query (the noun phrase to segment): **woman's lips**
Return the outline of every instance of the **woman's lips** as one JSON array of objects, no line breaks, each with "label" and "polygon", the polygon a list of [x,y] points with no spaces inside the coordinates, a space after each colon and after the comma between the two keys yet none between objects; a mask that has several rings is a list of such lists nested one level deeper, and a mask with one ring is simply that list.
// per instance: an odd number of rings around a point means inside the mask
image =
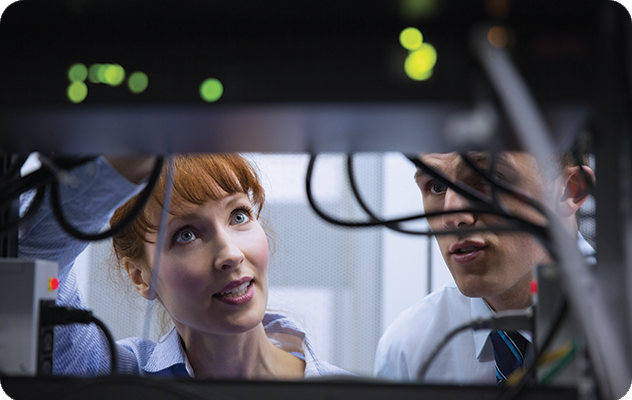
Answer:
[{"label": "woman's lips", "polygon": [[236,288],[244,284],[253,280],[253,278],[247,276],[231,282],[215,293],[214,296],[217,295],[223,294],[223,293],[231,291]]},{"label": "woman's lips", "polygon": [[222,302],[226,304],[233,305],[239,305],[244,304],[250,301],[254,296],[254,282],[250,280],[237,287],[232,289],[232,291],[227,293],[223,292],[213,295],[213,298]]}]

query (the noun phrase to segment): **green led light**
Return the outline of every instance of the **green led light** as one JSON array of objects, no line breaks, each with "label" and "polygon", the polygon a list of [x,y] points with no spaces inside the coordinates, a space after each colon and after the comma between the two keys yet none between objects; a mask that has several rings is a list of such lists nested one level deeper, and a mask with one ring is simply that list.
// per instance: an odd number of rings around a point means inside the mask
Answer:
[{"label": "green led light", "polygon": [[136,93],[134,94],[139,94],[145,91],[148,85],[148,78],[146,74],[140,71],[132,73],[129,77],[128,82],[128,86],[131,92]]},{"label": "green led light", "polygon": [[85,100],[86,96],[87,98],[88,88],[84,82],[74,82],[70,84],[67,90],[67,95],[71,102],[75,103],[79,103]]},{"label": "green led light", "polygon": [[400,43],[405,49],[413,51],[419,49],[422,44],[423,40],[423,36],[421,32],[416,28],[412,27],[408,27],[401,32],[399,37]]},{"label": "green led light", "polygon": [[97,69],[96,72],[96,83],[106,83],[107,81],[105,76],[105,72],[108,68],[111,65],[107,64],[99,64]]},{"label": "green led light", "polygon": [[402,14],[406,19],[411,20],[426,19],[430,18],[436,14],[438,10],[438,0],[401,0],[400,5],[400,10]]},{"label": "green led light", "polygon": [[107,84],[111,86],[118,86],[124,81],[125,77],[125,71],[121,65],[117,64],[107,64],[103,69],[103,80],[102,82]]},{"label": "green led light", "polygon": [[223,93],[223,86],[221,82],[217,79],[213,78],[209,78],[202,83],[200,87],[200,94],[203,100],[210,102],[214,102],[220,99]]},{"label": "green led light", "polygon": [[416,72],[414,76],[409,75],[410,78],[417,81],[425,81],[432,77],[433,73],[432,69],[426,71],[420,72],[422,71]]},{"label": "green led light", "polygon": [[69,68],[68,73],[68,77],[71,82],[84,82],[88,75],[88,70],[86,66],[82,63],[76,63]]},{"label": "green led light", "polygon": [[406,73],[411,79],[420,81],[429,79],[432,75],[432,71],[437,61],[437,53],[434,47],[427,43],[423,43],[420,48],[410,53],[405,62],[404,68]]},{"label": "green led light", "polygon": [[88,80],[92,83],[101,83],[99,80],[99,71],[101,67],[101,64],[93,64],[89,67],[88,72]]}]

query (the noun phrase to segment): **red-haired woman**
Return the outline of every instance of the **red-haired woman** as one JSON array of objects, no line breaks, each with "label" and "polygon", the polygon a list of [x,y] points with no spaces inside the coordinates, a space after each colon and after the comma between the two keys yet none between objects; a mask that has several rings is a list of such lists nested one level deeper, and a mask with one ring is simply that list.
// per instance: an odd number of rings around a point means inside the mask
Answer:
[{"label": "red-haired woman", "polygon": [[[347,372],[317,359],[304,332],[283,315],[266,312],[267,298],[268,239],[257,218],[264,203],[264,193],[255,169],[239,155],[183,155],[175,157],[171,201],[164,232],[158,234],[167,179],[166,166],[150,200],[133,224],[113,239],[114,250],[121,267],[138,293],[144,298],[157,301],[165,309],[173,323],[172,329],[157,342],[141,338],[130,338],[117,341],[119,372],[145,375],[259,379],[294,379]],[[130,211],[142,186],[138,184],[151,169],[153,159],[100,158],[72,171],[80,184],[75,187],[61,186],[62,208],[72,224],[84,231],[98,231],[111,219],[114,226]],[[73,268],[74,260],[88,244],[65,235],[51,216],[49,203],[45,202],[35,219],[26,226],[19,243],[20,257],[39,258],[58,261],[60,284],[57,304],[85,309],[85,304],[78,289]],[[108,373],[110,365],[107,341],[94,325],[57,326],[55,334],[54,374],[89,375]]]}]

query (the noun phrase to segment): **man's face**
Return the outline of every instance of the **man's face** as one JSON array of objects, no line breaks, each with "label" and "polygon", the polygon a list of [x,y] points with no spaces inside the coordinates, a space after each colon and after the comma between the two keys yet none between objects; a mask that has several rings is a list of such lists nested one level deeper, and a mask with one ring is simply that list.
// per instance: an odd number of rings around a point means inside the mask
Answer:
[{"label": "man's face", "polygon": [[[483,297],[496,311],[524,308],[531,304],[529,287],[532,267],[548,259],[547,253],[530,234],[519,232],[503,232],[485,231],[483,232],[442,235],[436,236],[443,257],[460,291],[468,297]],[[505,182],[526,192],[538,200],[543,201],[542,188],[535,160],[524,152],[504,152],[497,157],[494,173]],[[471,209],[473,205],[440,182],[422,172],[417,172],[416,181],[422,193],[424,208],[426,213],[446,210]],[[491,189],[456,153],[443,154],[433,153],[421,156],[421,160],[453,181],[459,181],[479,191],[489,194]],[[504,218],[489,214],[457,213],[427,219],[433,232],[483,228],[508,225]],[[535,223],[544,224],[545,218],[530,207],[508,195],[498,192],[498,198],[506,211]],[[489,159],[486,153],[470,153],[478,168],[489,172]]]}]

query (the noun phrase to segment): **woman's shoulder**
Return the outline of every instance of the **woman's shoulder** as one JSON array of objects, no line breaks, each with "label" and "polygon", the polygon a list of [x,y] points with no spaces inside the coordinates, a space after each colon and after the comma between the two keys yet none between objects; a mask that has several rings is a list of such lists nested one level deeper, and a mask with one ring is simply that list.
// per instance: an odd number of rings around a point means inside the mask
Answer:
[{"label": "woman's shoulder", "polygon": [[350,376],[355,374],[331,364],[319,358],[306,332],[291,318],[282,314],[273,312],[266,312],[262,322],[267,335],[270,341],[278,347],[290,353],[303,358],[306,364],[305,371],[305,378],[311,378],[323,376]]},{"label": "woman's shoulder", "polygon": [[274,333],[287,333],[302,338],[306,336],[304,329],[297,324],[293,319],[285,315],[275,312],[266,312],[262,321],[263,327],[267,334]]},{"label": "woman's shoulder", "polygon": [[147,374],[154,375],[169,376],[182,375],[186,370],[185,364],[186,364],[184,352],[179,342],[179,336],[174,328],[156,342],[152,340],[138,337],[133,337],[127,338],[117,341],[117,344],[126,350],[128,357],[120,360],[121,371],[125,371],[127,366],[136,364],[138,371],[142,376]]}]

